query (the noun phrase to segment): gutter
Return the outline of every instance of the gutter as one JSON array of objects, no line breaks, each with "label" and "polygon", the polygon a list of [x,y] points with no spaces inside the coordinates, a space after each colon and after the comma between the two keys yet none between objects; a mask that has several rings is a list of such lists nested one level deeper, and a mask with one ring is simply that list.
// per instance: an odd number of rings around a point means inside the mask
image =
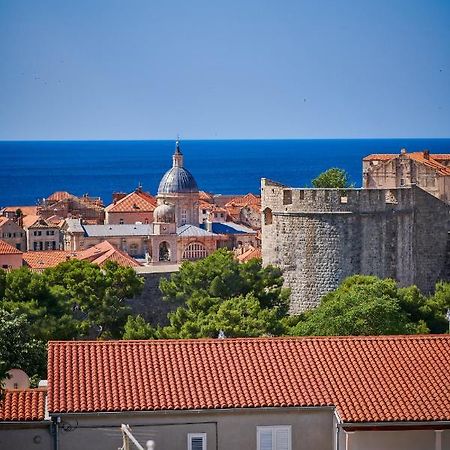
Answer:
[{"label": "gutter", "polygon": [[406,421],[402,422],[398,421],[397,422],[391,421],[393,422],[364,422],[358,423],[346,422],[342,422],[338,423],[338,427],[346,430],[357,431],[355,430],[365,431],[377,428],[394,429],[425,429],[423,428],[432,429],[437,429],[450,428],[450,421]]}]

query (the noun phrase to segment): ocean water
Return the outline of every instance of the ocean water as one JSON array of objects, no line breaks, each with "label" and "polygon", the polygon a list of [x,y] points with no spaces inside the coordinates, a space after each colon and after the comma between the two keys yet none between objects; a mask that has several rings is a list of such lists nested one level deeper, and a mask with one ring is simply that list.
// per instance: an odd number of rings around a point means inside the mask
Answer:
[{"label": "ocean water", "polygon": [[[41,198],[46,197],[55,191],[64,190],[79,196],[86,193],[92,196],[100,196],[106,204],[110,203],[112,193],[116,191],[130,192],[141,182],[144,189],[155,195],[161,176],[171,167],[175,141],[0,141],[0,206],[33,205]],[[450,139],[360,139],[356,140],[193,140],[180,142],[186,167],[194,176],[200,189],[214,193],[231,194],[259,193],[261,176],[296,187],[310,186],[311,179],[330,167],[339,167],[345,169],[356,186],[361,186],[362,168],[362,158],[371,153],[398,153],[404,146],[410,151],[428,149],[433,153],[450,153]]]}]

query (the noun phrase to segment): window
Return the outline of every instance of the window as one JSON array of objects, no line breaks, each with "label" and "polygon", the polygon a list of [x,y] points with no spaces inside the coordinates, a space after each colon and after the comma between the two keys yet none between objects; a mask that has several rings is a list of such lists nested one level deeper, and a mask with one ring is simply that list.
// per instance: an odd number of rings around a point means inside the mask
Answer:
[{"label": "window", "polygon": [[271,225],[273,222],[273,216],[272,212],[270,208],[266,208],[263,213],[264,213],[264,224],[267,225]]},{"label": "window", "polygon": [[183,225],[187,223],[187,210],[185,209],[184,208],[181,212],[181,224]]},{"label": "window", "polygon": [[206,433],[189,433],[188,436],[188,450],[206,450],[207,448],[207,437]]},{"label": "window", "polygon": [[292,191],[290,190],[283,190],[283,205],[292,204]]},{"label": "window", "polygon": [[182,259],[187,260],[195,260],[204,258],[208,255],[206,247],[202,244],[200,243],[191,243],[184,250]]},{"label": "window", "polygon": [[159,248],[159,261],[170,261],[171,259],[170,251],[170,247],[168,243],[164,241],[160,243]]},{"label": "window", "polygon": [[258,426],[257,429],[257,450],[291,450],[291,426]]}]

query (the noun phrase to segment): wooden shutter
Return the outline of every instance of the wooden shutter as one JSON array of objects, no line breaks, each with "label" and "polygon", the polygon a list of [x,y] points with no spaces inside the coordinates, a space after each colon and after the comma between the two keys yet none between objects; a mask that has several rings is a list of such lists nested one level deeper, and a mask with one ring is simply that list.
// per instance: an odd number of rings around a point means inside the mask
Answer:
[{"label": "wooden shutter", "polygon": [[203,443],[204,442],[203,437],[192,437],[191,440],[191,450],[204,450]]}]

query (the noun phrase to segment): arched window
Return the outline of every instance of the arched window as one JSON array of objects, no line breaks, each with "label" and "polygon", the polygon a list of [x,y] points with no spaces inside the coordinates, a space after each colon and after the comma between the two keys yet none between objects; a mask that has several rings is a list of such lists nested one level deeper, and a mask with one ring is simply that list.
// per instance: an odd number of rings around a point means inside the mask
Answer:
[{"label": "arched window", "polygon": [[206,248],[203,244],[196,242],[189,244],[184,250],[182,259],[187,260],[196,260],[204,258],[209,255]]},{"label": "arched window", "polygon": [[160,243],[159,248],[159,261],[169,261],[171,260],[170,253],[170,248],[169,244],[165,241],[164,241]]},{"label": "arched window", "polygon": [[267,225],[271,225],[273,221],[273,217],[272,210],[269,208],[265,208],[263,212],[264,216],[264,224]]}]

